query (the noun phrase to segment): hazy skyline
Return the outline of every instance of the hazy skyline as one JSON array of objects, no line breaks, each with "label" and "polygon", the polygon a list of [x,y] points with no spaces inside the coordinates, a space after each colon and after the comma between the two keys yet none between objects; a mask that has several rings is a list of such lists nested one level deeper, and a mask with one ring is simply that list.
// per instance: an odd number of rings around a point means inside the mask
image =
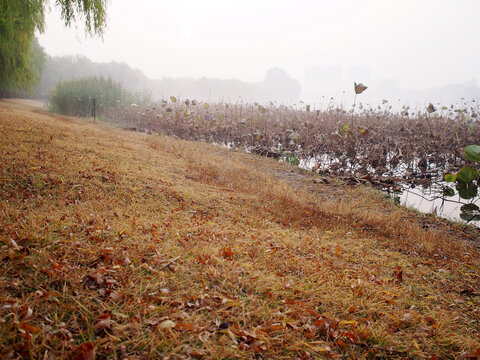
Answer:
[{"label": "hazy skyline", "polygon": [[248,82],[262,81],[268,68],[278,66],[305,85],[306,70],[317,67],[342,69],[344,82],[355,76],[355,69],[361,69],[360,73],[369,75],[369,81],[387,80],[396,83],[403,88],[417,90],[480,79],[480,49],[476,44],[476,22],[480,13],[480,1],[393,1],[383,0],[361,1],[352,0],[344,1],[248,1],[193,0],[165,1],[139,0],[134,2],[125,0],[111,0],[108,9],[108,21],[103,40],[98,38],[86,38],[83,27],[65,28],[57,10],[47,12],[45,33],[39,36],[40,43],[51,56],[82,54],[95,61],[107,62],[112,61],[124,62],[142,71],[151,78],[174,77],[212,77],[224,79],[236,78]]}]

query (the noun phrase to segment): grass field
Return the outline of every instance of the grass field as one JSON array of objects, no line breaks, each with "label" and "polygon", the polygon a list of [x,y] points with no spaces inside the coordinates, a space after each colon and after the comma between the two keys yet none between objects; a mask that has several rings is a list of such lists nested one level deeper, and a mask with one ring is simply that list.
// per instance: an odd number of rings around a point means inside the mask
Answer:
[{"label": "grass field", "polygon": [[22,100],[0,101],[0,357],[43,359],[189,359],[294,359],[326,358],[375,359],[476,359],[480,357],[480,255],[478,229],[467,228],[394,206],[380,193],[365,187],[347,187],[333,179],[325,179],[276,161],[200,143],[124,131],[101,124],[49,114]]}]

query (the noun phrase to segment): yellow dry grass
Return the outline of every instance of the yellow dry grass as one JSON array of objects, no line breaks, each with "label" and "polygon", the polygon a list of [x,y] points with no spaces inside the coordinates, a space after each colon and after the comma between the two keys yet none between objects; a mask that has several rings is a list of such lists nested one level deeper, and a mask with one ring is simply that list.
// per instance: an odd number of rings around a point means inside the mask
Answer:
[{"label": "yellow dry grass", "polygon": [[273,161],[204,144],[130,132],[91,122],[47,114],[24,101],[1,101],[0,110],[0,358],[148,359],[152,358],[181,359],[395,358],[430,359],[476,358],[480,353],[480,262],[477,231],[395,207],[377,192],[364,187],[348,188],[334,181],[319,185],[314,176]]}]

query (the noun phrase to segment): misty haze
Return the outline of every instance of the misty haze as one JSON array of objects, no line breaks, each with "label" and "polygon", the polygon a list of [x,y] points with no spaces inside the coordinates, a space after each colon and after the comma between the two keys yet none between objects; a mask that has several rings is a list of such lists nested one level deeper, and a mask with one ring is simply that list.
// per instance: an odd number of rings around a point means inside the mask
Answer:
[{"label": "misty haze", "polygon": [[[268,1],[255,2],[189,1],[168,2],[138,1],[133,7],[129,1],[114,1],[110,4],[107,27],[103,39],[86,37],[81,24],[72,29],[65,29],[56,8],[47,14],[46,31],[38,37],[40,42],[49,56],[82,55],[97,63],[119,62],[141,71],[148,79],[136,79],[133,87],[149,89],[155,97],[175,95],[186,98],[196,96],[206,99],[228,99],[235,102],[240,95],[248,100],[290,102],[302,101],[325,105],[325,98],[334,98],[336,104],[348,106],[354,103],[351,88],[353,81],[368,83],[370,89],[363,102],[375,105],[386,99],[393,103],[399,99],[403,104],[425,106],[430,102],[447,105],[460,103],[462,97],[471,100],[480,95],[478,86],[480,51],[475,45],[476,23],[480,5],[474,1],[463,1],[453,5],[443,1],[405,1],[399,2],[367,1],[314,2]],[[267,71],[272,68],[278,68],[300,83],[301,91],[290,90],[288,81],[277,93],[266,93],[258,88],[265,79]],[[205,78],[211,80],[212,84],[201,84]]]},{"label": "misty haze", "polygon": [[480,1],[300,0],[221,1],[103,0],[1,0],[0,5],[0,359],[161,359],[165,360],[214,359],[480,359],[480,78],[480,48],[477,44]]}]

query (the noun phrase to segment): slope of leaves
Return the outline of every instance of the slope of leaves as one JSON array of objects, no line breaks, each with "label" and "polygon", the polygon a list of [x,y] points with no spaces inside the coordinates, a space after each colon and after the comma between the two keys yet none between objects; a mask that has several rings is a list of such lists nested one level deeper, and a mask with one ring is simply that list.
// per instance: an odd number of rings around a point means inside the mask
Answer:
[{"label": "slope of leaves", "polygon": [[308,358],[464,358],[475,359],[480,352],[479,334],[480,274],[479,250],[468,237],[479,235],[467,229],[430,220],[395,206],[370,189],[343,187],[340,183],[320,184],[319,178],[296,173],[288,165],[200,143],[123,131],[70,118],[49,115],[11,101],[0,103],[0,204],[0,357],[5,358],[145,359]]}]

